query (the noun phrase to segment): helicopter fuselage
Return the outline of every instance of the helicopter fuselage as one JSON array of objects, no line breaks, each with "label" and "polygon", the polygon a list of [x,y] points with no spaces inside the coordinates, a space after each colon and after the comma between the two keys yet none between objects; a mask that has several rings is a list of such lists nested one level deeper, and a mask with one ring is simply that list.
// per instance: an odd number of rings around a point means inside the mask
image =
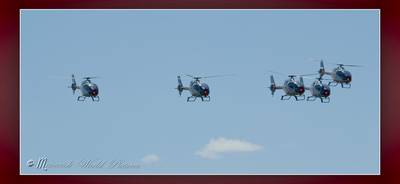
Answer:
[{"label": "helicopter fuselage", "polygon": [[300,82],[292,78],[285,81],[282,90],[287,94],[285,95],[294,96],[303,95],[304,91],[305,91],[304,86],[300,84]]},{"label": "helicopter fuselage", "polygon": [[193,80],[195,81],[191,81],[190,84],[189,90],[192,96],[197,97],[208,97],[210,92],[209,86],[205,83],[203,83],[197,80]]},{"label": "helicopter fuselage", "polygon": [[326,84],[324,84],[320,81],[318,80],[313,82],[310,89],[311,93],[312,96],[316,97],[320,97],[325,98],[329,96],[331,92],[330,87]]},{"label": "helicopter fuselage", "polygon": [[90,81],[88,80],[86,80],[82,82],[80,87],[81,95],[87,97],[94,97],[98,96],[99,92],[98,86]]},{"label": "helicopter fuselage", "polygon": [[342,83],[349,84],[352,80],[352,76],[350,72],[341,67],[338,67],[336,68],[332,71],[331,76],[334,81],[338,83]]}]

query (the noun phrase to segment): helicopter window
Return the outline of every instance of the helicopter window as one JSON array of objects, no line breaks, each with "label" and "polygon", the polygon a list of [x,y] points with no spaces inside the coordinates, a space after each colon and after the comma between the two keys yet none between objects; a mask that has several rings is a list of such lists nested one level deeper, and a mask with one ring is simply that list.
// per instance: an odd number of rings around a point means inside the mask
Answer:
[{"label": "helicopter window", "polygon": [[209,88],[207,84],[204,83],[201,85],[203,89],[209,89]]},{"label": "helicopter window", "polygon": [[94,89],[97,88],[97,85],[92,83],[90,86]]},{"label": "helicopter window", "polygon": [[90,86],[86,85],[83,85],[85,86],[81,86],[87,91],[91,91],[91,90]]},{"label": "helicopter window", "polygon": [[345,77],[345,73],[342,71],[338,71],[337,70],[336,75],[343,78]]},{"label": "helicopter window", "polygon": [[319,85],[317,85],[314,87],[318,90],[321,90],[322,88],[322,86],[318,84]]},{"label": "helicopter window", "polygon": [[298,86],[294,83],[288,83],[288,87],[290,88],[294,88],[293,89],[297,87]]},{"label": "helicopter window", "polygon": [[202,90],[201,86],[197,85],[193,85],[193,88],[197,91],[201,91]]}]

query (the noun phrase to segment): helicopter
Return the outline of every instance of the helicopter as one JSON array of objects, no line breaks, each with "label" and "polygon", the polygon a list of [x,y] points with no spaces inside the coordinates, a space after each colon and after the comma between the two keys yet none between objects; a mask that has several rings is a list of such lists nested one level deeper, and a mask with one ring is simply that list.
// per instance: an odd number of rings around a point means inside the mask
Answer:
[{"label": "helicopter", "polygon": [[[283,86],[277,86],[274,80],[273,74],[272,76],[271,74],[270,79],[271,84],[269,88],[271,90],[271,94],[274,95],[275,91],[278,89],[282,89],[285,93],[286,94],[281,96],[281,100],[289,100],[292,96],[294,97],[296,101],[305,100],[305,94],[304,96],[305,89],[302,75],[288,75],[289,79],[288,79],[284,82]],[[297,80],[294,78],[298,76],[300,76],[300,78],[301,79]]]},{"label": "helicopter", "polygon": [[89,97],[93,100],[91,101],[96,101],[96,102],[100,101],[100,99],[98,95],[99,94],[99,90],[97,85],[89,80],[98,77],[86,77],[82,78],[85,79],[82,81],[80,86],[77,85],[74,74],[72,74],[72,82],[71,86],[68,87],[71,88],[73,92],[73,94],[75,94],[75,90],[79,89],[81,92],[81,96],[78,96],[77,101],[85,101],[86,98]]},{"label": "helicopter", "polygon": [[178,90],[180,97],[184,90],[186,90],[190,92],[192,96],[187,97],[187,102],[192,102],[196,101],[197,98],[199,98],[203,101],[208,102],[210,101],[210,89],[208,85],[200,80],[200,79],[209,78],[228,76],[229,75],[218,75],[206,76],[202,77],[185,74],[185,76],[189,77],[193,79],[187,87],[183,85],[182,81],[180,76],[177,76],[178,81],[178,85],[176,89]]},{"label": "helicopter", "polygon": [[330,98],[329,98],[331,91],[329,85],[322,83],[322,81],[323,79],[319,77],[319,78],[312,83],[310,87],[305,87],[305,89],[310,91],[312,95],[307,97],[307,101],[314,101],[318,98],[320,98],[322,104],[323,103],[328,103],[330,102]]},{"label": "helicopter", "polygon": [[329,82],[328,85],[331,86],[336,86],[339,84],[340,84],[342,88],[351,88],[351,86],[352,76],[350,72],[344,68],[344,66],[353,67],[360,67],[360,65],[350,65],[338,63],[335,65],[339,65],[335,68],[334,68],[332,72],[329,72],[325,71],[324,64],[322,60],[320,62],[320,69],[318,72],[321,78],[325,75],[330,75],[333,81]]}]

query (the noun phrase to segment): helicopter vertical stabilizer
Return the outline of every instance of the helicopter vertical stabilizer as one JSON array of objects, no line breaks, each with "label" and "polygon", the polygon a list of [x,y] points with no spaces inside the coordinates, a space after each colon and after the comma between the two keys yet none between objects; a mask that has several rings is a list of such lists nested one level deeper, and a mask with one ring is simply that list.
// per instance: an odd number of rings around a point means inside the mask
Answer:
[{"label": "helicopter vertical stabilizer", "polygon": [[276,85],[272,74],[270,77],[271,86],[270,84],[271,95],[272,94],[273,96],[276,90]]},{"label": "helicopter vertical stabilizer", "polygon": [[319,73],[320,77],[321,79],[325,73],[326,74],[323,61],[322,59],[320,62],[320,69],[318,73]]},{"label": "helicopter vertical stabilizer", "polygon": [[183,86],[180,76],[177,76],[178,81],[178,85],[176,89],[178,90],[180,97],[183,91]]},{"label": "helicopter vertical stabilizer", "polygon": [[72,83],[70,87],[72,89],[73,93],[74,94],[75,94],[75,90],[78,88],[76,82],[74,75],[73,73],[72,75]]},{"label": "helicopter vertical stabilizer", "polygon": [[302,76],[300,76],[300,85],[303,86],[304,86],[304,81]]}]

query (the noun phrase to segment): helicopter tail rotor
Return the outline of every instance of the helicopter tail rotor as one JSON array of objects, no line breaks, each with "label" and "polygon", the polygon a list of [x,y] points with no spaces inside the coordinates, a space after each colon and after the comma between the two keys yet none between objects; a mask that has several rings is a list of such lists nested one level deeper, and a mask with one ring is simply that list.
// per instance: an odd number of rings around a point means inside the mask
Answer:
[{"label": "helicopter tail rotor", "polygon": [[325,70],[323,60],[321,60],[320,63],[320,68],[318,73],[319,73],[321,79],[325,73]]},{"label": "helicopter tail rotor", "polygon": [[71,86],[68,87],[71,88],[73,93],[74,95],[77,88],[78,88],[76,82],[74,75],[73,73],[72,76],[72,82]]},{"label": "helicopter tail rotor", "polygon": [[270,88],[272,96],[273,96],[277,88],[276,87],[275,80],[274,82],[274,78],[271,74],[270,79],[271,84],[269,88]]},{"label": "helicopter tail rotor", "polygon": [[304,83],[303,76],[300,76],[300,85],[303,86],[304,86]]},{"label": "helicopter tail rotor", "polygon": [[176,89],[178,90],[180,97],[183,91],[183,85],[181,79],[181,77],[179,76],[177,76],[178,81],[178,85]]}]

